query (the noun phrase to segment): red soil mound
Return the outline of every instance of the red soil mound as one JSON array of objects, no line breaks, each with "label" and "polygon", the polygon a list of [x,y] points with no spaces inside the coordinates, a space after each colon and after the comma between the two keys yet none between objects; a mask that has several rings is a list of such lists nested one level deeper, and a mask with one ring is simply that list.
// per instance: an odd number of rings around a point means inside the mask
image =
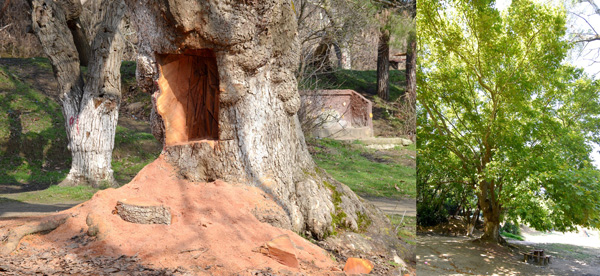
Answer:
[{"label": "red soil mound", "polygon": [[[209,183],[195,183],[176,178],[176,170],[160,157],[147,166],[128,184],[118,189],[109,189],[96,193],[92,199],[63,212],[72,214],[65,224],[46,235],[33,235],[23,239],[37,251],[52,248],[63,248],[81,258],[90,258],[96,256],[131,256],[136,255],[147,265],[160,268],[181,266],[200,275],[207,272],[213,275],[250,275],[252,271],[263,269],[284,274],[294,274],[300,272],[310,275],[326,275],[334,272],[340,266],[329,258],[326,252],[291,231],[280,229],[259,221],[252,214],[253,209],[283,211],[271,198],[260,189],[243,185],[236,186],[220,181]],[[140,199],[169,207],[172,215],[171,225],[155,224],[136,224],[124,221],[114,212],[117,201],[133,198]],[[288,267],[261,253],[259,247],[272,239],[285,234],[288,235],[295,246],[299,264],[298,268]],[[84,234],[89,230],[86,221],[89,214],[100,233],[91,239]],[[210,267],[209,271],[204,269]]]}]

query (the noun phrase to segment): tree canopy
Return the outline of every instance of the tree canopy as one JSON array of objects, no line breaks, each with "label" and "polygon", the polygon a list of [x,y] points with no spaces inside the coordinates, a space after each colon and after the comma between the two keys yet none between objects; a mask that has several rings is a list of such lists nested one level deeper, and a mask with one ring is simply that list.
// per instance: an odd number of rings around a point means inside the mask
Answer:
[{"label": "tree canopy", "polygon": [[597,82],[589,79],[582,70],[562,64],[571,45],[565,40],[565,10],[527,0],[514,0],[506,12],[496,10],[494,1],[426,0],[419,2],[417,21],[420,52],[418,73],[419,121],[419,185],[425,188],[419,191],[431,192],[436,185],[449,185],[474,192],[486,220],[484,239],[498,240],[498,223],[503,219],[518,219],[540,230],[572,230],[576,225],[600,227],[600,171],[592,166],[590,158],[591,142],[600,142],[600,93]]}]

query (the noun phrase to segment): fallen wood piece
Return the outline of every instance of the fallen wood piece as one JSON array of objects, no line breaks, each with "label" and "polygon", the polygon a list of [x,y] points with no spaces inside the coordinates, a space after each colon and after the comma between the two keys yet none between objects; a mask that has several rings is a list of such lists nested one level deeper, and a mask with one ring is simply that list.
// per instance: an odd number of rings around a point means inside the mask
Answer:
[{"label": "fallen wood piece", "polygon": [[6,237],[2,240],[2,244],[0,247],[0,255],[7,255],[14,251],[17,247],[20,241],[23,237],[27,235],[56,229],[59,226],[66,222],[70,214],[62,214],[49,217],[42,218],[42,220],[37,222],[33,222],[29,223],[10,229]]},{"label": "fallen wood piece", "polygon": [[121,200],[117,202],[116,208],[116,212],[123,220],[134,223],[141,224],[171,224],[171,214],[169,208],[158,204],[156,204],[139,199],[130,199],[126,200]]}]

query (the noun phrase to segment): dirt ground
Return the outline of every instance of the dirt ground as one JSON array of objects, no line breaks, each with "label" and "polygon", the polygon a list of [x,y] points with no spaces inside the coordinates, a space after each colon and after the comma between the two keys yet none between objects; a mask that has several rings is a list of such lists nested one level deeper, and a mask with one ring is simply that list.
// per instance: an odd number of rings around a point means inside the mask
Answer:
[{"label": "dirt ground", "polygon": [[[510,241],[507,247],[472,242],[473,238],[461,237],[451,237],[432,234],[418,235],[417,242],[417,270],[419,276],[448,275],[567,275],[590,276],[600,276],[600,247],[580,246],[561,243],[542,243]],[[535,249],[544,249],[547,254],[553,256],[550,264],[546,266],[540,266],[523,262],[523,253]],[[549,239],[545,242],[568,242],[568,235],[559,239]],[[597,237],[590,237],[592,244]]]},{"label": "dirt ground", "polygon": [[[260,222],[253,216],[251,212],[284,212],[258,188],[233,185],[219,181],[208,183],[192,183],[177,178],[173,168],[160,158],[143,169],[131,183],[118,189],[108,189],[96,193],[92,199],[60,213],[69,215],[67,221],[57,229],[45,235],[31,235],[24,238],[18,250],[7,256],[0,257],[0,271],[15,273],[19,275],[46,274],[67,274],[72,267],[85,275],[94,275],[99,268],[112,268],[110,262],[123,259],[119,256],[134,256],[138,265],[156,270],[182,268],[193,275],[252,275],[257,269],[270,270],[280,275],[333,275],[342,268],[341,264],[331,259],[325,251],[294,233]],[[113,212],[118,200],[138,202],[142,205],[162,205],[168,207],[172,216],[170,225],[155,224],[147,225],[126,222]],[[257,249],[266,242],[282,235],[288,235],[293,245],[300,265],[296,268],[283,265],[263,254]],[[0,240],[19,224],[19,219],[0,220]],[[114,271],[135,272],[139,267],[122,264]],[[97,257],[111,259],[99,267],[89,262]],[[94,234],[85,234],[92,226],[98,229]],[[88,263],[90,270],[80,265]],[[29,257],[33,257],[30,262],[25,262]],[[68,258],[74,263],[71,267]],[[51,273],[45,270],[51,268]],[[53,263],[47,261],[58,260]]]},{"label": "dirt ground", "polygon": [[404,199],[396,199],[381,197],[365,197],[363,198],[372,203],[380,209],[386,214],[401,215],[409,216],[413,217],[416,216],[416,199],[412,199],[408,198]]}]

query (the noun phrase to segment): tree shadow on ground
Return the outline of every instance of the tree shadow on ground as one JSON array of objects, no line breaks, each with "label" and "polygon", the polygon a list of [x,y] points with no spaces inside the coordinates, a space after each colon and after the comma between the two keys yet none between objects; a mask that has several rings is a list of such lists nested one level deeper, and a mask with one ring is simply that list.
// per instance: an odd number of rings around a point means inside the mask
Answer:
[{"label": "tree shadow on ground", "polygon": [[13,193],[44,189],[58,182],[66,176],[70,163],[70,155],[68,150],[63,118],[58,105],[51,99],[37,93],[27,85],[23,83],[10,74],[6,68],[1,68],[0,72],[4,78],[9,80],[10,84],[0,87],[0,111],[8,114],[6,125],[1,127],[9,127],[0,131],[0,193]]},{"label": "tree shadow on ground", "polygon": [[65,210],[70,208],[76,205],[76,203],[56,203],[45,205],[47,204],[40,204],[23,202],[3,197],[0,197],[0,221],[11,219],[15,217],[32,216],[39,216],[48,215],[53,212],[57,212]]},{"label": "tree shadow on ground", "polygon": [[[477,243],[472,242],[472,238],[462,237],[453,237],[434,235],[418,235],[417,259],[419,275],[445,275],[449,274],[460,275],[482,275],[486,274],[493,275],[567,275],[600,275],[600,262],[583,262],[582,260],[572,259],[559,252],[552,251],[552,261],[547,267],[523,262],[523,253],[528,252],[529,248],[512,246],[505,247],[493,244]],[[536,248],[543,249],[544,245],[537,243]]]}]

